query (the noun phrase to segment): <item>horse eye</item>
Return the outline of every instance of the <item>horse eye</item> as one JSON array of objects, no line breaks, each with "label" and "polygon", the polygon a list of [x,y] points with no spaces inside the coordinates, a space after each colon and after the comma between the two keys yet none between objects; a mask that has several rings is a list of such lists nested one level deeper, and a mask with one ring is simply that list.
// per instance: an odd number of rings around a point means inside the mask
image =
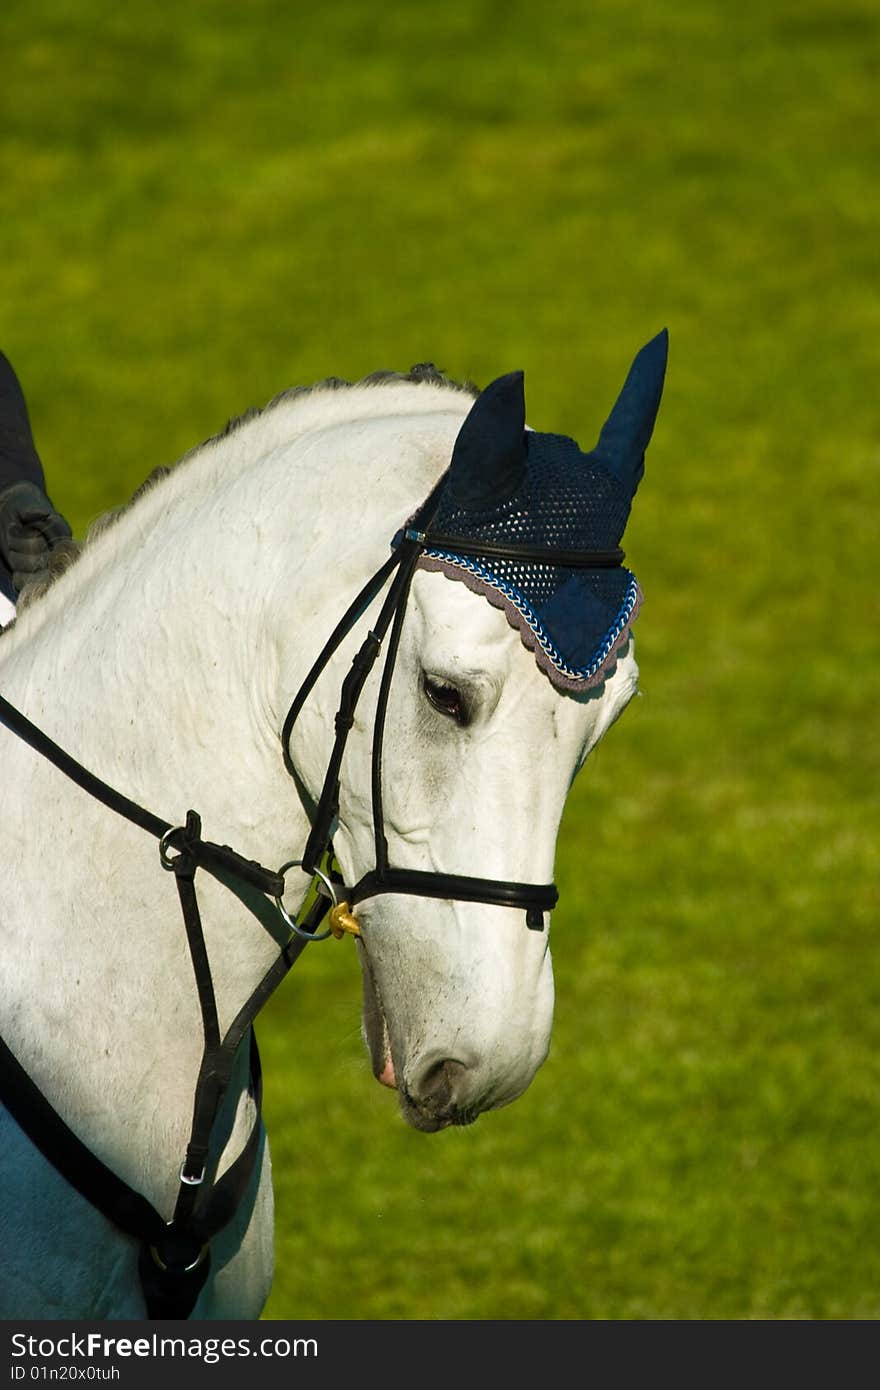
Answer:
[{"label": "horse eye", "polygon": [[440,713],[455,720],[459,725],[464,726],[468,721],[467,712],[461,692],[454,686],[423,673],[423,689],[430,704]]}]

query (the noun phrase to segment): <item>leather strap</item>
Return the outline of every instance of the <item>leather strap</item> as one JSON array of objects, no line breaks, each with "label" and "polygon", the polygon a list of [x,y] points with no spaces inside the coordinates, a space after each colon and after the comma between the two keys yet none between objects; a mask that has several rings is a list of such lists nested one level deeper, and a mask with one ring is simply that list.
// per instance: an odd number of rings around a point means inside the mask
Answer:
[{"label": "leather strap", "polygon": [[[163,865],[175,874],[198,995],[204,1035],[203,1056],[195,1093],[192,1123],[173,1220],[167,1225],[148,1201],[119,1178],[78,1139],[23,1070],[6,1044],[0,1038],[0,1100],[48,1160],[85,1198],[119,1228],[142,1242],[139,1271],[150,1318],[188,1316],[209,1273],[211,1239],[233,1216],[251,1179],[260,1140],[261,1072],[252,1030],[251,1071],[257,1110],[254,1127],[241,1155],[217,1183],[203,1186],[212,1128],[228,1084],[237,1051],[256,1014],[308,944],[301,936],[288,942],[221,1038],[211,973],[194,886],[194,875],[199,866],[221,879],[239,880],[264,893],[280,898],[284,890],[284,877],[226,847],[202,840],[200,817],[190,810],[185,826],[175,828],[94,776],[0,695],[0,721],[88,793],[115,812],[159,839]],[[326,906],[321,900],[306,924],[315,931]]]},{"label": "leather strap", "polygon": [[[256,1037],[251,1033],[250,1071],[256,1109],[255,1122],[241,1154],[212,1188],[203,1211],[195,1214],[188,1229],[166,1223],[147,1198],[124,1182],[86,1146],[41,1093],[2,1038],[0,1042],[0,1100],[30,1140],[68,1183],[118,1228],[141,1243],[140,1268],[149,1318],[188,1318],[210,1269],[208,1254],[200,1255],[206,1245],[233,1217],[252,1178],[261,1141],[262,1076]],[[197,1261],[193,1269],[185,1270],[183,1265]]]},{"label": "leather strap", "polygon": [[540,931],[543,927],[543,913],[555,908],[559,895],[555,884],[538,884],[497,880],[435,872],[387,867],[374,869],[363,876],[349,893],[348,901],[352,907],[367,898],[385,893],[400,893],[423,897],[485,903],[490,905],[525,908],[528,928]]},{"label": "leather strap", "polygon": [[590,551],[568,550],[552,550],[544,547],[503,545],[481,540],[470,540],[448,535],[434,535],[429,533],[424,536],[425,550],[440,549],[457,554],[541,564],[564,568],[602,569],[620,567],[626,553],[620,548]]},{"label": "leather strap", "polygon": [[[52,740],[4,697],[0,695],[0,722],[56,767],[78,786],[108,808],[160,840],[168,836],[168,844],[175,845],[173,826],[112,787],[86,768]],[[246,859],[227,846],[200,840],[197,844],[191,844],[189,850],[198,864],[214,875],[231,874],[243,880],[260,891],[274,897],[283,896],[284,878],[255,861]]]}]

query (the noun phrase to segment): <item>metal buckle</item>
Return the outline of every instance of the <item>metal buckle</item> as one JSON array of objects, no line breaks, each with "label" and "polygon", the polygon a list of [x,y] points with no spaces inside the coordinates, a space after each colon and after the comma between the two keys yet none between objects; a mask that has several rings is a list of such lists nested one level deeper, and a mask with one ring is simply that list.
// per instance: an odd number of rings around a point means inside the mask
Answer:
[{"label": "metal buckle", "polygon": [[[302,929],[294,918],[290,916],[283,904],[281,897],[275,897],[275,902],[283,919],[296,935],[308,942],[315,942],[327,939],[334,934],[331,928],[321,934],[312,934]],[[329,877],[320,869],[316,868],[313,877],[319,879],[327,888],[333,907],[337,906],[337,899],[335,889]],[[278,872],[281,877],[292,867],[301,867],[303,860],[292,860],[282,865]]]},{"label": "metal buckle", "polygon": [[160,861],[164,869],[173,872],[176,858],[179,858],[179,851],[174,859],[170,858],[168,852],[170,837],[185,829],[183,826],[170,827],[162,836],[159,843],[159,849]]},{"label": "metal buckle", "polygon": [[[172,1272],[177,1275],[193,1271],[201,1264],[209,1250],[209,1246],[206,1242],[201,1247],[195,1258],[189,1263],[179,1267]],[[164,1273],[171,1271],[171,1265],[163,1259],[155,1245],[150,1245],[149,1250],[151,1258],[158,1269]],[[169,1228],[173,1227],[173,1222],[165,1223]]]},{"label": "metal buckle", "polygon": [[192,1177],[185,1174],[186,1159],[181,1165],[179,1176],[179,1181],[184,1184],[191,1186],[198,1186],[202,1184],[205,1177],[206,1169],[204,1165],[200,1174],[196,1177]]}]

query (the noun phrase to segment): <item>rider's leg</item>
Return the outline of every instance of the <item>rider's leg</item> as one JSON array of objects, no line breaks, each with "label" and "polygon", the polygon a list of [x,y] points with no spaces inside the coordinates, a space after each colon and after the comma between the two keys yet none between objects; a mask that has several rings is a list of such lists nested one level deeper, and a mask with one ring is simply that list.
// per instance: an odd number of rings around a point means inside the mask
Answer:
[{"label": "rider's leg", "polygon": [[[24,585],[41,576],[48,567],[50,553],[59,542],[71,538],[70,526],[47,498],[43,470],[34,444],[23,394],[14,370],[5,355],[0,352],[0,594],[13,602]],[[0,624],[5,619],[0,611]]]}]

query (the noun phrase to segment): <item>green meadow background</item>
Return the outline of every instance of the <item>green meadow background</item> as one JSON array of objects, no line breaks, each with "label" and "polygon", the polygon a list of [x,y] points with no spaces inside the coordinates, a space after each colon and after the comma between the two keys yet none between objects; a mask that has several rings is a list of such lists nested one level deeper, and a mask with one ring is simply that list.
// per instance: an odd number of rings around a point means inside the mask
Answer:
[{"label": "green meadow background", "polygon": [[558,997],[552,1054],[523,1099],[467,1129],[426,1137],[403,1126],[393,1096],[372,1082],[359,1034],[359,977],[351,942],[309,951],[261,1023],[277,1201],[277,1276],[265,1316],[278,1319],[872,1319],[880,1315],[880,969],[878,965],[878,627],[880,17],[874,0],[603,0],[286,3],[264,0],[113,6],[93,0],[6,0],[0,11],[0,343],[23,377],[53,496],[80,533],[99,510],[122,501],[146,474],[288,385],[428,360],[479,383],[524,367],[531,424],[592,442],[637,348],[665,324],[672,340],[666,394],[625,545],[647,597],[636,631],[643,692],[593,757],[569,797],[557,855],[561,902],[551,925]]}]

